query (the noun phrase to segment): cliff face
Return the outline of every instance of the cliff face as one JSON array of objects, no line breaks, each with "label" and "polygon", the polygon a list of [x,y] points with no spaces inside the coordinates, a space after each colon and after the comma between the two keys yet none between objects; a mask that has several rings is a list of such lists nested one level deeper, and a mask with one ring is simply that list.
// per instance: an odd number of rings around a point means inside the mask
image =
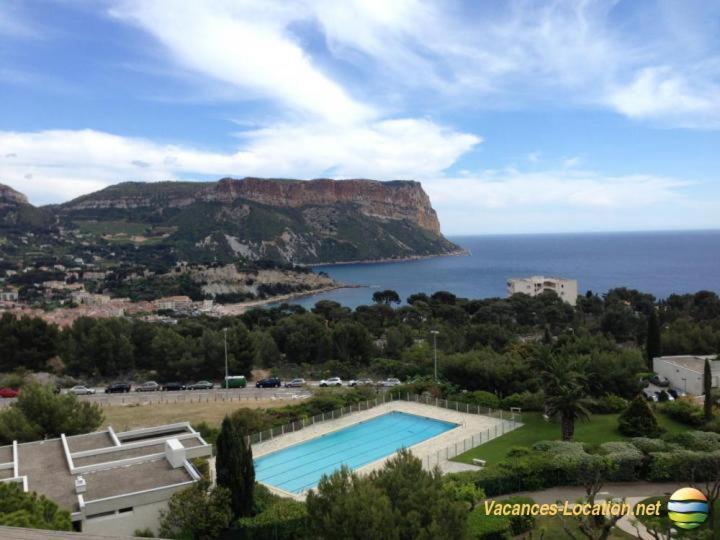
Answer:
[{"label": "cliff face", "polygon": [[297,180],[245,178],[241,180],[226,178],[216,182],[122,183],[51,208],[63,227],[105,231],[103,240],[115,243],[131,241],[151,246],[155,253],[166,248],[169,257],[191,262],[196,261],[229,262],[242,259],[249,261],[265,259],[308,264],[327,262],[397,259],[453,253],[460,249],[442,236],[437,216],[420,183],[412,181],[335,180],[323,179],[305,181]]},{"label": "cliff face", "polygon": [[408,220],[427,230],[440,234],[440,226],[436,213],[420,183],[413,181],[382,182],[370,180],[342,180],[320,179],[307,181],[246,178],[241,180],[226,178],[217,182],[209,183],[165,182],[156,184],[136,183],[121,184],[67,203],[59,207],[65,212],[107,209],[132,209],[156,207],[183,208],[198,202],[217,202],[228,206],[241,199],[273,207],[290,208],[300,208],[312,206],[326,207],[347,204],[356,206],[362,214],[372,217],[395,220]]},{"label": "cliff face", "polygon": [[0,206],[9,206],[28,205],[29,203],[27,197],[8,186],[0,183]]},{"label": "cliff face", "polygon": [[440,233],[440,224],[428,197],[420,183],[412,181],[381,182],[370,180],[342,180],[320,179],[308,181],[286,180],[267,180],[255,178],[247,178],[240,180],[226,178],[208,187],[199,194],[204,201],[217,201],[228,205],[238,199],[244,199],[271,206],[298,208],[309,206],[331,206],[341,204],[355,204],[364,215],[386,219],[409,220],[426,229],[436,233]]}]

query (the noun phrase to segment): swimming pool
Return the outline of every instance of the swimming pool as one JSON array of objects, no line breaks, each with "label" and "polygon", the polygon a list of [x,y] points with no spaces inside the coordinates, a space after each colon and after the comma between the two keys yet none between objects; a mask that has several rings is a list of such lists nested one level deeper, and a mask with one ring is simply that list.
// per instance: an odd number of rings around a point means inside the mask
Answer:
[{"label": "swimming pool", "polygon": [[293,493],[300,493],[316,486],[323,474],[330,474],[344,465],[352,469],[356,469],[392,454],[403,447],[407,448],[457,427],[457,424],[399,412],[392,412],[263,456],[254,460],[256,480]]}]

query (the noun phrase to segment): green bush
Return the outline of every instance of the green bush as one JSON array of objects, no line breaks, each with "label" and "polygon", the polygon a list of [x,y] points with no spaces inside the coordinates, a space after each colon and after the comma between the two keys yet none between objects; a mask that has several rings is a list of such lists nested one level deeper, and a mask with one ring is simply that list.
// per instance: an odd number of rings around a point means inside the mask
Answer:
[{"label": "green bush", "polygon": [[275,540],[288,540],[309,538],[307,509],[304,503],[290,499],[280,498],[260,513],[252,517],[240,518],[233,527],[231,531],[240,533],[240,537],[250,540],[257,540],[271,538]]},{"label": "green bush", "polygon": [[452,401],[457,401],[463,403],[467,403],[484,408],[498,409],[501,405],[501,400],[496,394],[485,391],[476,391],[472,392],[469,392],[451,395],[448,399]]},{"label": "green bush", "polygon": [[630,440],[630,443],[645,454],[649,454],[653,452],[663,452],[668,450],[668,444],[661,439],[657,439],[645,437],[635,437]]},{"label": "green bush", "polygon": [[501,403],[503,409],[509,409],[512,407],[518,407],[525,411],[544,411],[545,401],[544,392],[540,391],[534,393],[527,391],[524,392],[512,394],[504,398]]},{"label": "green bush", "polygon": [[511,537],[511,523],[509,517],[501,516],[487,515],[484,510],[484,505],[481,505],[469,514],[466,525],[466,535],[469,540],[505,540]]},{"label": "green bush", "polygon": [[702,429],[709,432],[720,433],[720,416],[716,415],[712,420],[708,421],[703,425]]},{"label": "green bush", "polygon": [[667,402],[659,405],[659,410],[671,418],[684,424],[696,427],[702,426],[705,421],[702,407],[696,404],[690,399],[682,398],[671,402]]},{"label": "green bush", "polygon": [[620,482],[635,481],[640,480],[644,463],[644,457],[643,452],[630,442],[607,442],[600,445],[600,452],[609,458],[611,466],[607,480]]},{"label": "green bush", "polygon": [[631,437],[657,437],[662,433],[662,429],[659,425],[656,417],[643,395],[640,394],[635,397],[627,408],[620,415],[618,421],[618,430],[624,435]]},{"label": "green bush", "polygon": [[589,407],[592,413],[599,414],[608,414],[619,413],[626,409],[628,405],[628,401],[625,399],[619,396],[611,394],[606,395],[593,401]]},{"label": "green bush", "polygon": [[[536,517],[532,515],[521,515],[517,516],[509,516],[510,524],[510,531],[513,536],[517,536],[530,531],[535,527]],[[536,502],[530,497],[520,496],[508,497],[504,502],[517,505],[531,505]]]},{"label": "green bush", "polygon": [[713,480],[717,477],[720,460],[720,451],[710,452],[702,452],[687,450],[676,450],[672,452],[659,452],[651,454],[652,459],[649,465],[648,480],[658,482],[666,481],[691,482],[698,482]]},{"label": "green bush", "polygon": [[51,501],[44,496],[38,496],[35,492],[25,493],[18,484],[2,482],[0,486],[0,526],[32,528],[65,531],[72,531],[70,513],[59,508],[56,503]]},{"label": "green bush", "polygon": [[705,452],[720,451],[720,434],[710,432],[696,431],[688,431],[666,436],[664,439],[667,443],[678,445],[682,449]]}]

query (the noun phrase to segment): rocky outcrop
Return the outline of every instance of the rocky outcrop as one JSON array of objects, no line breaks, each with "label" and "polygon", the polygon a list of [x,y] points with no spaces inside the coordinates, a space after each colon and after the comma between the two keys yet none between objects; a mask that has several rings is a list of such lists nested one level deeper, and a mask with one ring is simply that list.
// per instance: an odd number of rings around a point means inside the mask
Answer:
[{"label": "rocky outcrop", "polygon": [[10,187],[4,184],[0,184],[0,206],[8,206],[29,205],[29,202],[26,196]]},{"label": "rocky outcrop", "polygon": [[205,183],[172,182],[150,183],[124,183],[80,198],[60,206],[61,211],[68,212],[90,210],[119,209],[123,210],[154,207],[183,208],[198,202],[218,202],[229,205],[240,199],[275,207],[294,208],[321,206],[354,205],[365,216],[389,220],[408,220],[426,230],[440,234],[440,224],[428,197],[419,182],[411,181],[338,180],[320,179],[306,181],[296,180],[250,178],[238,179],[226,178],[217,182]]},{"label": "rocky outcrop", "polygon": [[387,219],[409,220],[426,229],[436,233],[440,233],[440,225],[436,213],[432,207],[429,198],[418,181],[399,181],[383,182],[371,180],[342,180],[320,179],[307,181],[291,180],[273,180],[253,178],[247,178],[240,180],[226,178],[203,189],[199,196],[203,201],[216,201],[229,204],[238,199],[244,199],[272,206],[299,208],[309,206],[333,206],[341,204],[356,204],[364,215]]}]

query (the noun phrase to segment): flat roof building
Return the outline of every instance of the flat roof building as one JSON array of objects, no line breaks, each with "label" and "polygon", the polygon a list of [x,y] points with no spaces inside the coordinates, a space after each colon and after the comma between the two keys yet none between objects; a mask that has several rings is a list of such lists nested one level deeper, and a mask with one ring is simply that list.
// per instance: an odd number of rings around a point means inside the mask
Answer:
[{"label": "flat roof building", "polygon": [[149,528],[157,534],[160,511],[167,507],[167,502],[174,493],[191,485],[200,479],[200,475],[190,462],[192,458],[212,456],[212,448],[187,422],[116,433],[111,427],[99,432],[27,443],[15,443],[0,448],[0,481],[19,483],[24,490],[44,495],[64,509],[69,510],[76,529],[83,532],[132,536],[135,530]]},{"label": "flat roof building", "polygon": [[507,291],[508,297],[518,293],[523,293],[535,297],[547,291],[555,292],[562,300],[573,306],[576,306],[578,288],[577,281],[559,277],[533,276],[524,278],[509,278],[507,284]]},{"label": "flat roof building", "polygon": [[711,384],[714,389],[720,387],[720,360],[717,360],[717,355],[701,356],[697,355],[660,356],[653,359],[653,369],[660,377],[664,377],[670,381],[670,387],[695,396],[704,394],[703,384],[704,368],[706,359],[711,361]]}]

